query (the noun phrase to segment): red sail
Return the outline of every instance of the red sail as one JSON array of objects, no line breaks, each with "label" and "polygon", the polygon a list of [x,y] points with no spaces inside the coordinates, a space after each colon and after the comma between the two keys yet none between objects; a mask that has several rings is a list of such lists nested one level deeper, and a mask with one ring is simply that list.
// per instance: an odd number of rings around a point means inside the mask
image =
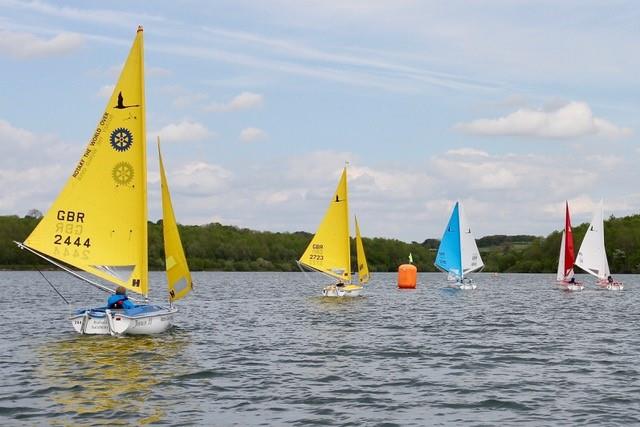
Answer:
[{"label": "red sail", "polygon": [[566,206],[565,233],[565,251],[564,270],[564,274],[565,278],[569,275],[573,268],[575,260],[574,247],[571,225],[569,210],[567,201]]}]

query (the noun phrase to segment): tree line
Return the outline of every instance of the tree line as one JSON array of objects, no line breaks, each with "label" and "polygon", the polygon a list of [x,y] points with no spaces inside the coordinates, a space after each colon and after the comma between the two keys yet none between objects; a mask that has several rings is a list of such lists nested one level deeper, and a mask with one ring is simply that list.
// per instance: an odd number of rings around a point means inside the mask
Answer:
[{"label": "tree line", "polygon": [[[297,261],[312,238],[312,234],[305,232],[263,232],[215,223],[203,225],[179,225],[179,231],[191,271],[213,270],[226,271],[298,271]],[[555,231],[546,237],[523,235],[514,236],[496,235],[483,237],[477,240],[485,265],[485,271],[496,272],[556,272],[562,231]],[[409,243],[394,239],[363,237],[368,263],[371,271],[385,272],[397,270],[398,265],[408,262],[410,252],[419,271],[431,272],[437,270],[433,265],[439,243],[439,239],[427,239],[422,242]],[[640,273],[640,214],[621,218],[612,217],[605,222],[605,241],[611,270],[615,273]],[[24,241],[40,220],[38,213],[31,211],[26,217],[10,216],[0,216],[0,239],[4,244],[0,245],[0,269],[44,269],[52,267],[45,261],[17,247],[12,241]],[[149,268],[153,270],[164,270],[164,256],[162,226],[161,221],[148,223],[149,251]],[[576,251],[586,231],[588,223],[573,228]],[[355,265],[355,243],[352,239],[352,265]]]}]

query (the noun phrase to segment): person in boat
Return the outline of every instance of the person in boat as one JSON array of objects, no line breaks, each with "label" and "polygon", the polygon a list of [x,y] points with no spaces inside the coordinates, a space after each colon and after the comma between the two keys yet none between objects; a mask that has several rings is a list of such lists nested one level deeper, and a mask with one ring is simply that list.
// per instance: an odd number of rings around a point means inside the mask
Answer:
[{"label": "person in boat", "polygon": [[576,282],[575,277],[571,277],[571,279],[569,281],[570,284],[575,284]]},{"label": "person in boat", "polygon": [[136,305],[131,301],[128,298],[126,294],[126,289],[122,286],[118,286],[116,289],[116,293],[108,297],[107,305],[109,309],[128,309],[135,308]]},{"label": "person in boat", "polygon": [[607,278],[608,283],[610,284],[614,283],[614,280],[610,274]]}]

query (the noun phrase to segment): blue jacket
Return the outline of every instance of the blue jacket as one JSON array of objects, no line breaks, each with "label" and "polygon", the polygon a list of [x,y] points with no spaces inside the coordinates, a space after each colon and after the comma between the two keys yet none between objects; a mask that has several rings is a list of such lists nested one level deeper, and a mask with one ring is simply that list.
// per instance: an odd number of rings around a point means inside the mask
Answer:
[{"label": "blue jacket", "polygon": [[134,303],[130,301],[126,295],[121,295],[116,294],[109,296],[107,303],[109,309],[119,308],[128,309],[135,308],[136,306]]}]

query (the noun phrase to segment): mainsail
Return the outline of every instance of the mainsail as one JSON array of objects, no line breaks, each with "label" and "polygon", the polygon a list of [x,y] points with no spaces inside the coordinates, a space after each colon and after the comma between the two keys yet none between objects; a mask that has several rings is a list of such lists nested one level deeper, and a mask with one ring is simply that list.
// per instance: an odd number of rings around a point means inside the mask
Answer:
[{"label": "mainsail", "polygon": [[140,27],[112,95],[87,146],[67,183],[44,217],[24,243],[29,248],[147,297],[148,291],[146,143],[143,49],[143,33]]},{"label": "mainsail", "polygon": [[170,300],[173,301],[181,299],[189,293],[192,289],[192,280],[181,241],[173,209],[167,181],[160,149],[160,143],[158,138],[158,149],[162,194],[163,220],[163,230],[166,270]]},{"label": "mainsail", "polygon": [[369,271],[362,240],[358,223],[357,218],[353,218],[355,219],[356,241],[356,258],[358,269],[358,280],[360,284],[364,284],[368,282],[370,278]]},{"label": "mainsail", "polygon": [[463,276],[471,272],[479,270],[484,267],[471,227],[464,214],[462,205],[460,203],[458,212],[459,216],[460,232],[460,245]]},{"label": "mainsail", "polygon": [[591,223],[585,235],[579,250],[576,263],[580,268],[602,280],[607,279],[610,273],[605,247],[604,238],[603,207],[603,201],[601,200],[599,206],[595,209]]},{"label": "mainsail", "polygon": [[344,283],[350,283],[351,279],[349,230],[346,167],[344,169],[334,195],[319,227],[315,235],[298,262],[305,267],[321,272],[338,279]]},{"label": "mainsail", "polygon": [[563,231],[558,265],[557,278],[558,281],[569,280],[574,276],[574,272],[573,268],[575,260],[574,245],[568,203],[566,201],[565,222],[565,228]]}]

